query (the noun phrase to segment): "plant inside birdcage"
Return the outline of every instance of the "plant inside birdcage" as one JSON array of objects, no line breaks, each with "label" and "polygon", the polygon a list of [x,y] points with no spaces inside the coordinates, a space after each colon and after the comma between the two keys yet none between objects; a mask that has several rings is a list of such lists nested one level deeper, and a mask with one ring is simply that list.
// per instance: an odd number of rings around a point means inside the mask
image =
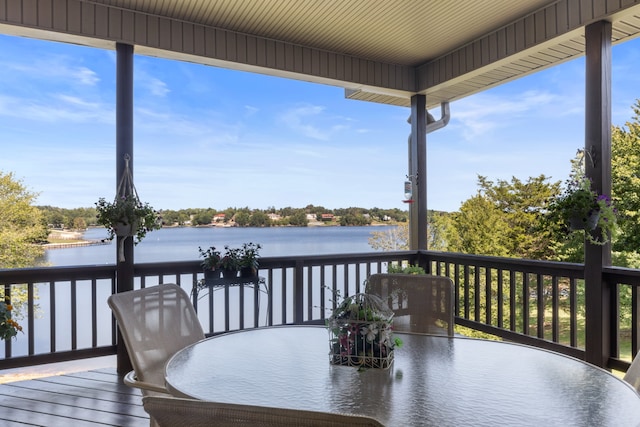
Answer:
[{"label": "plant inside birdcage", "polygon": [[402,340],[392,335],[393,319],[394,313],[380,297],[370,294],[358,293],[343,300],[330,317],[327,322],[330,335],[330,360],[332,364],[352,366],[367,368],[389,368],[393,361],[394,349],[402,344]]}]

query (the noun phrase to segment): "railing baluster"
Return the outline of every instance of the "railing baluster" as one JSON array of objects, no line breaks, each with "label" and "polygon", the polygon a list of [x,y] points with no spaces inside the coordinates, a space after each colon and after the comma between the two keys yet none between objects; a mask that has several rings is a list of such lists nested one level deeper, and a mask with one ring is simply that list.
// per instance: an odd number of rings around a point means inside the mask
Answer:
[{"label": "railing baluster", "polygon": [[552,339],[555,343],[560,341],[560,330],[559,307],[559,282],[557,276],[553,275],[551,278],[552,294]]},{"label": "railing baluster", "polygon": [[485,300],[486,310],[485,308],[486,313],[485,320],[486,324],[491,325],[492,323],[492,308],[493,302],[492,293],[492,289],[491,268],[485,268]]},{"label": "railing baluster", "polygon": [[545,311],[546,306],[545,289],[542,275],[537,273],[536,277],[537,309],[537,334],[538,338],[544,339],[545,335],[544,325],[545,325]]},{"label": "railing baluster", "polygon": [[530,318],[529,314],[530,294],[530,287],[529,274],[526,272],[522,272],[523,281],[522,284],[523,293],[522,314],[523,328],[522,332],[525,336],[530,334],[530,327],[529,322]]},{"label": "railing baluster", "polygon": [[573,347],[577,347],[577,338],[578,334],[577,321],[577,317],[572,314],[576,313],[577,307],[577,286],[576,279],[572,278],[570,281],[570,311],[571,315],[570,322],[570,345]]},{"label": "railing baluster", "polygon": [[503,320],[504,314],[504,292],[503,285],[504,287],[503,273],[503,269],[497,269],[497,328],[503,328],[504,318]]},{"label": "railing baluster", "polygon": [[[230,329],[306,321],[321,321],[331,308],[328,301],[336,304],[351,293],[363,291],[363,283],[372,272],[383,272],[387,262],[418,261],[432,273],[451,277],[455,284],[455,311],[460,323],[507,339],[552,349],[578,357],[582,354],[583,315],[584,265],[559,263],[423,251],[407,252],[272,258],[261,259],[261,270],[266,276],[267,296],[262,296],[260,289],[253,289],[253,298],[247,299],[243,288],[231,302],[229,289],[225,289],[214,298],[213,291],[199,303],[209,303],[209,311],[205,306],[199,307],[203,319],[208,318],[209,333],[219,333]],[[27,285],[27,301],[26,318],[20,322],[25,326],[25,336],[18,335],[27,354],[14,355],[19,347],[10,341],[4,342],[5,357],[0,359],[0,368],[73,359],[75,354],[111,354],[117,336],[111,327],[111,344],[100,347],[100,310],[109,310],[97,300],[102,293],[98,286],[103,279],[110,280],[111,293],[115,291],[115,266],[91,266],[5,270],[0,270],[0,280],[8,296],[21,284]],[[604,272],[608,286],[616,286],[631,299],[620,300],[619,319],[612,319],[614,327],[632,331],[620,338],[633,353],[638,351],[640,341],[638,287],[640,283],[640,271],[607,267]],[[180,285],[187,281],[192,288],[202,271],[198,261],[173,263],[136,264],[133,272],[139,287],[147,287],[170,280]],[[67,313],[63,307],[70,307],[71,325],[69,331],[58,331],[57,317]],[[38,337],[49,335],[49,353],[35,354]],[[625,366],[618,358],[629,358],[628,352],[621,356],[611,350],[610,365]],[[35,318],[38,299],[42,299],[41,307],[46,310],[43,320]],[[254,322],[245,322],[248,305],[253,304]],[[216,312],[224,308],[225,325],[215,321]],[[92,301],[78,307],[79,297],[89,294]],[[263,298],[268,302],[264,320],[260,316]],[[60,338],[67,338],[71,333],[71,349]],[[553,329],[547,334],[544,328],[549,319]],[[619,343],[613,337],[609,348],[614,349]],[[531,334],[531,325],[537,325],[537,334]],[[237,325],[233,320],[238,313],[240,317]],[[530,307],[537,307],[535,317]],[[69,286],[70,292],[59,292]],[[563,315],[568,306],[568,319]],[[534,288],[537,300],[532,301]],[[530,282],[536,277],[536,286]]]},{"label": "railing baluster", "polygon": [[97,304],[97,282],[95,278],[91,278],[91,335],[92,335],[91,339],[92,347],[97,347],[97,337],[98,333],[97,326],[97,311],[98,313]]},{"label": "railing baluster", "polygon": [[71,350],[77,350],[77,297],[76,280],[72,280],[70,286],[71,310]]}]

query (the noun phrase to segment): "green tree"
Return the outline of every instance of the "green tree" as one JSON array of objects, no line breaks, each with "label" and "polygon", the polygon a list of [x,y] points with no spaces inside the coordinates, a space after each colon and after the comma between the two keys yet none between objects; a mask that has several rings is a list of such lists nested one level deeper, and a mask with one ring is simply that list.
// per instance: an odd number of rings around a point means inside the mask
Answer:
[{"label": "green tree", "polygon": [[245,227],[249,225],[250,224],[251,216],[249,212],[242,210],[244,211],[240,211],[235,214],[235,222],[237,226],[241,227]]},{"label": "green tree", "polygon": [[613,126],[612,131],[612,197],[614,204],[618,211],[618,220],[619,232],[613,243],[613,250],[618,251],[636,252],[640,246],[640,101],[636,100],[636,104],[632,108],[634,113],[632,121],[625,123],[626,127]]},{"label": "green tree", "polygon": [[501,222],[505,223],[508,228],[500,230],[501,243],[506,249],[507,256],[528,259],[542,259],[551,255],[550,246],[552,236],[549,230],[540,227],[540,218],[549,199],[558,193],[560,182],[548,183],[549,178],[544,175],[540,175],[536,177],[530,177],[525,181],[512,177],[511,181],[497,180],[495,183],[482,176],[478,177],[481,192],[487,199],[500,212]]},{"label": "green tree", "polygon": [[86,230],[87,226],[85,221],[84,218],[80,217],[76,217],[73,221],[73,229],[76,230]]},{"label": "green tree", "polygon": [[249,225],[252,227],[269,227],[271,223],[271,220],[265,212],[257,210],[252,213],[250,217]]},{"label": "green tree", "polygon": [[487,197],[479,193],[477,195],[465,201],[461,206],[460,210],[454,214],[453,219],[457,235],[455,241],[450,244],[449,249],[455,252],[483,255],[504,256],[509,256],[507,237],[509,233],[508,224],[502,211]]},{"label": "green tree", "polygon": [[32,204],[38,195],[28,191],[21,181],[15,179],[12,173],[4,173],[0,170],[0,268],[13,268],[30,267],[36,265],[38,260],[44,253],[42,246],[36,244],[46,241],[48,233],[41,210]]},{"label": "green tree", "polygon": [[308,219],[307,219],[305,211],[301,210],[298,210],[298,211],[292,214],[289,218],[289,224],[293,226],[300,226],[304,227],[308,226]]},{"label": "green tree", "polygon": [[194,215],[193,220],[193,224],[198,225],[206,225],[211,224],[212,220],[212,215],[210,212],[206,211],[202,211]]}]

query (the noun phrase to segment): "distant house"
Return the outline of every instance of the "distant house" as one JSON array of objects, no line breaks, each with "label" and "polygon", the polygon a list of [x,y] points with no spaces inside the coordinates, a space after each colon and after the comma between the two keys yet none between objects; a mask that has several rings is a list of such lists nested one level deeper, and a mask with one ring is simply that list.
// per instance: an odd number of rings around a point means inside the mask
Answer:
[{"label": "distant house", "polygon": [[321,214],[321,220],[324,221],[331,221],[334,219],[334,215],[329,213],[325,213]]},{"label": "distant house", "polygon": [[220,213],[213,216],[213,222],[224,222],[226,218],[226,214],[222,213]]},{"label": "distant house", "polygon": [[306,219],[309,221],[316,221],[316,215],[314,214],[306,214]]},{"label": "distant house", "polygon": [[268,216],[271,221],[277,221],[281,220],[281,216],[277,214],[273,213],[269,213]]}]

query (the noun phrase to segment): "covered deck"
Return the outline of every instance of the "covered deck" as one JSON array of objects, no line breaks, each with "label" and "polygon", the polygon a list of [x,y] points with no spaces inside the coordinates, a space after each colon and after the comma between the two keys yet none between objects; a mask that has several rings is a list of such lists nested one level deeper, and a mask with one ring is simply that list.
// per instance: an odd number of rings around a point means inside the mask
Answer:
[{"label": "covered deck", "polygon": [[[348,98],[410,107],[412,129],[408,153],[411,176],[426,177],[427,133],[439,125],[430,120],[427,110],[578,56],[586,55],[586,149],[601,161],[586,170],[597,190],[610,191],[611,44],[622,42],[640,33],[640,0],[512,0],[431,2],[416,0],[400,2],[328,2],[314,8],[296,1],[260,2],[260,14],[238,1],[171,0],[144,2],[125,0],[0,0],[0,32],[117,50],[117,149],[113,159],[118,177],[123,172],[122,155],[133,150],[132,82],[134,53],[281,76],[343,87]],[[625,370],[640,344],[638,288],[640,271],[611,267],[610,246],[586,248],[585,265],[429,252],[426,229],[426,185],[418,179],[410,212],[410,251],[368,254],[263,259],[260,268],[269,289],[266,319],[258,303],[264,296],[257,291],[240,287],[237,294],[227,290],[215,296],[222,298],[222,321],[214,315],[214,295],[196,301],[203,326],[209,334],[268,325],[324,322],[328,288],[348,294],[359,290],[369,274],[384,271],[386,263],[394,261],[423,265],[429,273],[450,276],[456,285],[456,323],[509,340],[553,350],[610,369]],[[198,261],[180,263],[142,264],[1,270],[0,281],[7,294],[26,283],[28,302],[24,337],[4,343],[0,370],[116,354],[119,345],[114,320],[104,314],[108,294],[161,283],[176,283],[189,291],[202,279]],[[55,418],[33,421],[38,415],[83,418],[121,425],[149,424],[136,392],[120,384],[115,369],[79,373],[0,386],[2,416],[17,424],[28,419],[38,424],[58,425]],[[617,292],[620,287],[632,287],[632,306],[621,308]],[[46,296],[47,309],[40,318],[35,310]],[[621,325],[621,309],[630,320],[628,325]],[[130,239],[125,251],[134,251]],[[127,368],[120,362],[118,374]]]}]

